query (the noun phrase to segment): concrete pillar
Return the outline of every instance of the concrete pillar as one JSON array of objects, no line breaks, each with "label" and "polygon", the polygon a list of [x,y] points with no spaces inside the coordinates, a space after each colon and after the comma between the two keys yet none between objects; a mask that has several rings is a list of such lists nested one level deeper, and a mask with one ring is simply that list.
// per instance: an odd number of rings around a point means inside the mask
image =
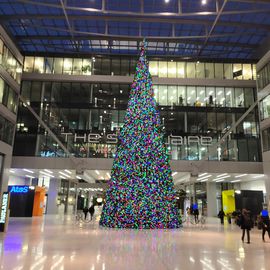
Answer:
[{"label": "concrete pillar", "polygon": [[212,217],[217,216],[218,211],[217,206],[217,195],[216,197],[217,192],[216,187],[216,183],[212,183],[208,182],[206,183],[207,195],[207,215],[208,217]]},{"label": "concrete pillar", "polygon": [[54,215],[54,214],[58,214],[58,208],[57,204],[58,192],[60,187],[61,181],[60,179],[53,179],[51,178],[48,192],[47,207],[47,214]]},{"label": "concrete pillar", "polygon": [[68,202],[70,191],[70,181],[68,181],[67,184],[67,190],[65,203],[64,210],[64,214],[68,214],[68,208],[69,202]]}]

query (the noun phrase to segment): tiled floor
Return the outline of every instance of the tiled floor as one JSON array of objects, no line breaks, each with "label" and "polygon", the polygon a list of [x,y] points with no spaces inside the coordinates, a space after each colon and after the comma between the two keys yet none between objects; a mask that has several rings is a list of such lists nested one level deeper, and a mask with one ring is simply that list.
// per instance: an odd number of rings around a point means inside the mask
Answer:
[{"label": "tiled floor", "polygon": [[240,239],[240,229],[235,226],[228,226],[222,227],[216,222],[209,220],[205,228],[191,225],[178,230],[145,230],[141,231],[131,230],[112,230],[99,228],[97,222],[79,225],[75,223],[72,217],[58,217],[48,216],[44,218],[20,219],[11,219],[8,231],[5,235],[0,233],[1,269],[14,270],[50,270],[85,270],[119,270],[123,269],[132,270],[161,270],[199,269],[212,270],[221,269],[228,270],[232,269],[257,270],[270,269],[270,240],[263,244],[259,230],[254,229],[251,234],[251,244],[242,243]]}]

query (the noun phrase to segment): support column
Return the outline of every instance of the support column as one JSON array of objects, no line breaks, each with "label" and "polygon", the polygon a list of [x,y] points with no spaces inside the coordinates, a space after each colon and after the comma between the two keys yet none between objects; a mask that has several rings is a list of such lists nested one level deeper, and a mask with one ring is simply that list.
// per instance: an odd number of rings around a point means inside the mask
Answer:
[{"label": "support column", "polygon": [[65,204],[64,210],[64,214],[68,214],[68,206],[69,202],[68,202],[70,191],[70,181],[67,181],[67,190]]},{"label": "support column", "polygon": [[61,181],[60,179],[53,179],[51,178],[48,192],[47,205],[47,214],[50,215],[54,215],[58,214],[58,208],[57,204],[58,192],[60,187]]},{"label": "support column", "polygon": [[216,187],[216,183],[212,183],[208,182],[206,183],[207,195],[207,215],[208,217],[212,217],[217,216],[218,209],[217,208],[217,198],[216,194],[217,192]]}]

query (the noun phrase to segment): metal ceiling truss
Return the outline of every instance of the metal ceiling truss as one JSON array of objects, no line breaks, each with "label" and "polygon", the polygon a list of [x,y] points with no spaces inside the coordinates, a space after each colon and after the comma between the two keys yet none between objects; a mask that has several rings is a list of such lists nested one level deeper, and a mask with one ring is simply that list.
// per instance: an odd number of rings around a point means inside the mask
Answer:
[{"label": "metal ceiling truss", "polygon": [[[167,17],[176,15],[181,17],[194,16],[201,16],[218,15],[219,12],[218,7],[219,7],[218,0],[216,0],[217,4],[216,7],[217,7],[216,11],[204,12],[182,12],[181,1],[178,2],[178,8],[177,12],[144,12],[143,6],[145,1],[140,1],[141,5],[141,9],[140,12],[122,11],[118,11],[110,10],[106,9],[106,0],[102,0],[102,9],[90,8],[80,7],[65,5],[66,10],[86,12],[89,13],[110,14],[114,14],[119,16],[126,15],[132,15],[139,16],[137,15],[158,16],[167,16]],[[226,15],[237,14],[260,13],[264,13],[269,12],[269,9],[261,8],[249,10],[235,10],[225,11],[221,14]],[[61,4],[57,4],[40,2],[36,1],[28,0],[17,0],[17,2],[39,6],[43,6],[48,7],[62,9]],[[245,0],[229,0],[227,1],[236,2],[261,3],[267,3],[267,0],[249,0],[251,1]]]},{"label": "metal ceiling truss", "polygon": [[[243,14],[265,13],[270,12],[269,6],[256,4],[269,4],[269,0],[215,0],[215,8],[208,12],[183,12],[182,0],[178,0],[176,12],[145,12],[145,0],[139,0],[137,5],[140,5],[139,12],[129,11],[117,11],[107,9],[108,0],[102,0],[100,9],[68,5],[66,0],[59,0],[58,3],[28,0],[18,0],[14,2],[32,6],[52,8],[61,11],[54,14],[35,13],[30,14],[25,5],[26,14],[19,14],[14,11],[14,15],[0,15],[0,21],[12,32],[17,42],[26,48],[31,46],[38,51],[38,46],[43,46],[47,52],[47,48],[69,51],[73,53],[86,53],[81,49],[87,49],[94,52],[98,49],[97,45],[90,42],[86,45],[86,41],[94,41],[99,40],[99,48],[102,54],[106,49],[112,53],[118,50],[137,50],[142,39],[146,37],[149,43],[156,42],[155,46],[148,47],[159,55],[175,55],[179,50],[193,51],[193,59],[206,57],[206,52],[210,52],[209,57],[214,56],[222,46],[221,54],[240,52],[250,54],[258,48],[258,44],[245,42],[255,36],[258,41],[264,39],[270,31],[270,25],[266,23],[256,23],[230,20],[222,16],[237,14],[239,16]],[[225,9],[228,2],[249,3],[251,8],[237,10]],[[86,32],[79,29],[83,21],[92,23],[96,21],[96,25],[85,25]],[[62,28],[56,21],[61,21],[66,24]],[[137,42],[136,46],[128,43],[133,41]],[[95,31],[87,31],[91,26]],[[217,26],[226,28],[216,30]],[[154,29],[155,35],[149,36]],[[197,26],[189,28],[184,25]],[[208,19],[212,16],[216,17],[212,20]],[[244,36],[251,37],[240,40]],[[111,27],[113,21],[116,25]],[[165,35],[160,32],[165,30]],[[114,42],[120,42],[114,46]],[[76,15],[79,11],[81,15]],[[50,20],[50,25],[46,24]],[[211,51],[208,46],[212,46]],[[196,16],[196,19],[190,18]]]}]

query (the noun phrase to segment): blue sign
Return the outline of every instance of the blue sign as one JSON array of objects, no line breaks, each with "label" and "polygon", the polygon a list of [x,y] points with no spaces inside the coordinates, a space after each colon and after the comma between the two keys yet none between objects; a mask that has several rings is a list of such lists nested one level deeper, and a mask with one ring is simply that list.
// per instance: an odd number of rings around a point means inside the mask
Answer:
[{"label": "blue sign", "polygon": [[265,208],[263,211],[262,209],[261,216],[264,217],[268,217],[268,212]]},{"label": "blue sign", "polygon": [[9,192],[12,193],[27,193],[29,190],[29,186],[10,186],[9,189],[10,189]]}]

